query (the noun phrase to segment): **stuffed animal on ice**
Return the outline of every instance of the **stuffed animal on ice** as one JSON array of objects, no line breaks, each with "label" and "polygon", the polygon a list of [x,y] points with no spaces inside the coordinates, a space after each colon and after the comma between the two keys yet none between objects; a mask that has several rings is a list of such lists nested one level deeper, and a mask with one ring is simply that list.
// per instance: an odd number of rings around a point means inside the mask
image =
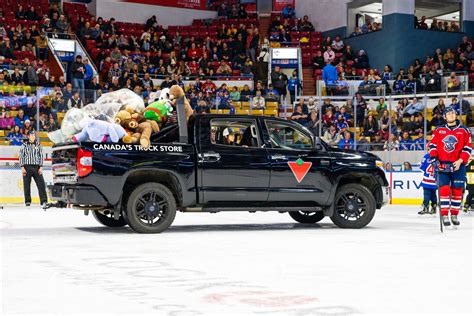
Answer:
[{"label": "stuffed animal on ice", "polygon": [[121,126],[117,124],[99,120],[95,120],[88,117],[84,117],[79,123],[82,130],[71,137],[74,142],[81,142],[89,140],[95,142],[111,142],[116,143],[126,135],[125,129]]}]

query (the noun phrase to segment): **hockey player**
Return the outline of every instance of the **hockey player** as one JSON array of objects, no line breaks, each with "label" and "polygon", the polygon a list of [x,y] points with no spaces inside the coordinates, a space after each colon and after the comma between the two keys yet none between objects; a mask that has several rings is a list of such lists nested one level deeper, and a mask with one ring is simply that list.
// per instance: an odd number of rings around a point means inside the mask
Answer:
[{"label": "hockey player", "polygon": [[[430,156],[428,152],[423,158],[421,163],[420,168],[423,172],[423,178],[421,184],[423,191],[423,206],[422,210],[418,213],[419,215],[428,214],[436,214],[437,202],[437,198],[436,193],[437,189],[435,175],[435,171],[433,167],[430,163]],[[429,208],[431,201],[431,211]]]},{"label": "hockey player", "polygon": [[464,212],[467,212],[473,208],[474,208],[474,160],[470,159],[467,166],[466,165],[467,179],[467,189],[468,193],[464,204]]},{"label": "hockey player", "polygon": [[469,130],[458,122],[456,118],[456,113],[454,107],[448,106],[444,112],[445,119],[448,124],[439,127],[434,131],[429,146],[430,161],[434,168],[438,170],[438,174],[440,201],[440,206],[443,224],[448,227],[451,224],[448,216],[451,212],[451,222],[455,225],[459,225],[459,221],[457,217],[461,206],[466,177],[466,165],[470,157],[472,148],[471,143],[471,134]]}]

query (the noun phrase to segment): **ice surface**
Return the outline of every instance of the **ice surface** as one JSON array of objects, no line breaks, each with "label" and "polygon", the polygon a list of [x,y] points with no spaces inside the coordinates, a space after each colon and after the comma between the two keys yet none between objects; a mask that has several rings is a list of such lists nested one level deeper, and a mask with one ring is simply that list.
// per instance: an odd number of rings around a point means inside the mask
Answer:
[{"label": "ice surface", "polygon": [[472,315],[473,214],[460,215],[461,225],[457,231],[448,228],[443,235],[439,231],[438,216],[417,216],[418,207],[390,206],[378,212],[368,228],[359,230],[345,230],[337,228],[327,219],[316,225],[296,224],[287,214],[259,213],[178,214],[173,226],[166,232],[156,235],[142,235],[131,232],[128,228],[113,229],[100,226],[92,216],[85,217],[81,211],[55,209],[44,212],[38,208],[6,207],[1,213],[2,276],[1,281],[2,315],[20,314],[97,315],[117,314],[192,315],[346,315],[354,314],[397,315],[418,314]]}]

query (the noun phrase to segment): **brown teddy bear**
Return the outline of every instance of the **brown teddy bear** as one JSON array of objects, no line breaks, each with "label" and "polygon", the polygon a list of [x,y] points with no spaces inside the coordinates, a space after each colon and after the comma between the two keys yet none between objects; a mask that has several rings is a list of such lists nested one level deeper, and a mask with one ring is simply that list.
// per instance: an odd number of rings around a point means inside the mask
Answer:
[{"label": "brown teddy bear", "polygon": [[127,108],[118,112],[115,117],[115,123],[120,125],[126,130],[127,134],[122,138],[122,142],[128,144],[137,143],[141,135],[135,131],[138,126],[138,123],[132,119],[132,112],[134,116],[135,114],[132,108],[127,107]]},{"label": "brown teddy bear", "polygon": [[169,93],[169,97],[172,102],[174,109],[176,106],[176,99],[178,99],[182,97],[184,97],[184,103],[185,115],[188,123],[189,119],[193,114],[193,110],[190,104],[185,95],[185,93],[183,89],[178,85],[173,85],[170,89]]},{"label": "brown teddy bear", "polygon": [[144,148],[149,148],[150,144],[150,137],[152,133],[156,133],[160,130],[159,126],[157,122],[152,120],[146,120],[138,124],[137,130],[141,135],[139,139],[140,145]]},{"label": "brown teddy bear", "polygon": [[152,133],[159,132],[160,128],[157,122],[152,120],[148,120],[144,117],[142,113],[136,112],[130,107],[126,107],[125,109],[118,112],[115,117],[115,122],[120,125],[126,129],[127,133],[122,139],[123,142],[127,144],[135,144],[139,143],[144,148],[149,148],[150,144],[150,138]]}]

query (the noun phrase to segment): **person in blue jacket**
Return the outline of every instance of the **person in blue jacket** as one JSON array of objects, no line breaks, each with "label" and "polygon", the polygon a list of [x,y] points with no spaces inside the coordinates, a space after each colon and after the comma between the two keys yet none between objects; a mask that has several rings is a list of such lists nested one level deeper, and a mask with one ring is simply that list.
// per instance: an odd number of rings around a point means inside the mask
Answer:
[{"label": "person in blue jacket", "polygon": [[290,94],[291,104],[293,104],[295,100],[296,95],[295,92],[298,93],[301,91],[301,84],[299,78],[298,78],[296,70],[294,70],[288,80],[288,90]]},{"label": "person in blue jacket", "polygon": [[10,143],[10,145],[17,146],[21,146],[23,143],[24,136],[23,136],[21,128],[17,125],[15,125],[12,129],[10,133],[8,133],[7,138],[7,139]]},{"label": "person in blue jacket", "polygon": [[354,142],[352,138],[351,137],[351,133],[347,131],[347,132],[344,133],[344,138],[339,141],[338,146],[339,149],[354,149]]},{"label": "person in blue jacket", "polygon": [[409,135],[408,131],[404,131],[401,138],[399,142],[400,145],[399,150],[404,151],[411,151],[415,148],[413,148],[414,145],[412,140]]},{"label": "person in blue jacket", "polygon": [[[423,173],[423,178],[421,184],[423,191],[423,201],[422,210],[417,213],[421,215],[426,214],[436,214],[437,204],[437,198],[436,194],[437,190],[437,185],[435,175],[435,169],[429,161],[431,156],[427,152],[424,156],[421,162],[420,169]],[[431,210],[428,208],[431,201]]]},{"label": "person in blue jacket", "polygon": [[404,90],[406,85],[404,79],[403,81],[402,75],[399,74],[393,84],[393,89],[394,93],[400,94],[403,93]]},{"label": "person in blue jacket", "polygon": [[282,13],[283,18],[294,18],[295,16],[295,11],[289,3],[288,5],[283,8]]},{"label": "person in blue jacket", "polygon": [[334,95],[335,93],[338,76],[337,68],[329,62],[328,62],[322,71],[322,78],[325,84],[326,88],[327,95]]}]

